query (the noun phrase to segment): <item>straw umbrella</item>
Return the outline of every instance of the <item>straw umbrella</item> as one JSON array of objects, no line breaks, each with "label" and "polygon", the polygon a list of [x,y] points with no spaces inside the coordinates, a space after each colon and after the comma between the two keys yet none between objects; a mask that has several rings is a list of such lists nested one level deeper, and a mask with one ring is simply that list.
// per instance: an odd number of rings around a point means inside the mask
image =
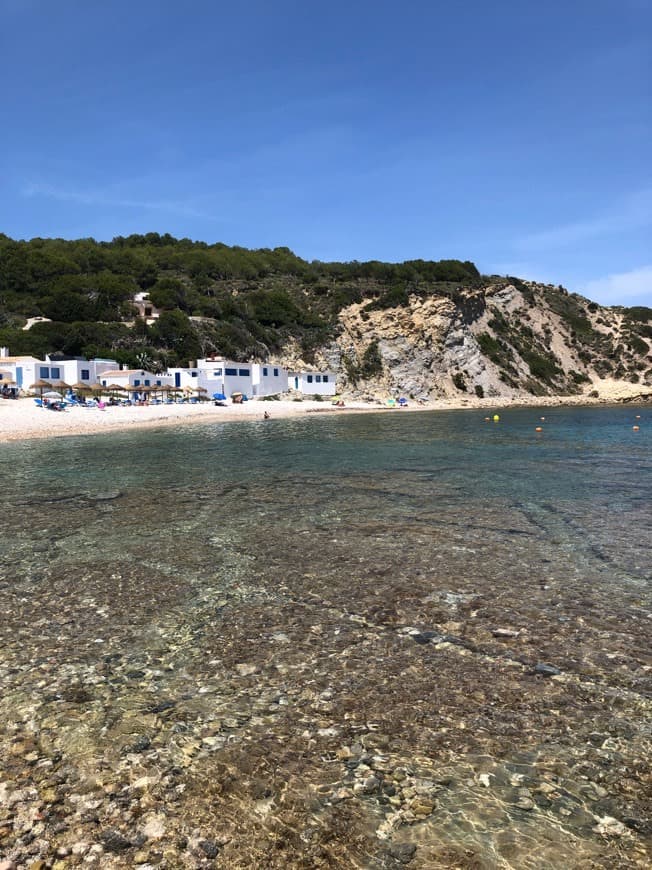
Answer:
[{"label": "straw umbrella", "polygon": [[61,379],[53,381],[51,385],[53,389],[62,393],[66,390],[70,389],[70,385]]},{"label": "straw umbrella", "polygon": [[199,386],[194,388],[194,392],[198,393],[198,398],[200,401],[205,400],[206,396],[202,394],[207,394],[208,389],[201,386]]},{"label": "straw umbrella", "polygon": [[39,390],[39,394],[42,399],[43,390],[51,388],[52,385],[51,382],[41,379],[39,379],[34,383],[30,385],[29,390]]}]

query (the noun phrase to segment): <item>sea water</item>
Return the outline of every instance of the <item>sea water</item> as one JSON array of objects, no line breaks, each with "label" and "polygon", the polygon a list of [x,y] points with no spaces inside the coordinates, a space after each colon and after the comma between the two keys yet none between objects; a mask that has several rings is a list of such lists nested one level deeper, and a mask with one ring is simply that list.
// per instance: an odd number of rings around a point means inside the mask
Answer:
[{"label": "sea water", "polygon": [[25,442],[3,446],[0,687],[0,852],[24,863],[71,848],[102,866],[131,866],[134,860],[169,866],[198,866],[210,858],[229,866],[398,866],[535,868],[645,866],[649,856],[650,671],[652,542],[652,415],[635,407],[509,409],[487,422],[482,411],[315,414],[277,421],[273,419]]}]

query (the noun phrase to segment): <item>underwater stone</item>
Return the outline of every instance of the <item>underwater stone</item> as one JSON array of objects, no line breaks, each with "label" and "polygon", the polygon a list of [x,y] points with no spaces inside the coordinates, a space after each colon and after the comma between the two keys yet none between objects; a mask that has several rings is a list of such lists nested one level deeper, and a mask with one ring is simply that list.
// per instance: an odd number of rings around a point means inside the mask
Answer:
[{"label": "underwater stone", "polygon": [[546,677],[556,676],[561,674],[561,670],[554,666],[549,664],[543,663],[537,663],[534,669],[534,673],[539,674]]}]

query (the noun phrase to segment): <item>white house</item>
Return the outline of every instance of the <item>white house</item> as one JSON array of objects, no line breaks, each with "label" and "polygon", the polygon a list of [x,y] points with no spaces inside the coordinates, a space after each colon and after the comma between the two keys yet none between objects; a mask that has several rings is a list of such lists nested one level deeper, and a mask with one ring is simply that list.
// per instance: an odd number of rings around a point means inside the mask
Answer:
[{"label": "white house", "polygon": [[64,358],[58,359],[56,353],[51,356],[46,356],[44,361],[30,356],[9,356],[5,349],[1,349],[6,352],[0,356],[0,368],[4,372],[3,379],[15,381],[19,388],[28,389],[34,383],[40,380],[51,381],[62,381],[71,385],[79,381],[91,384],[96,383],[102,371],[118,367],[116,361],[104,359],[89,360],[82,358]]},{"label": "white house", "polygon": [[265,396],[274,395],[287,392],[288,388],[288,373],[286,369],[272,363],[252,364],[252,396]]},{"label": "white house", "polygon": [[167,385],[173,385],[170,376],[157,374],[141,369],[128,369],[115,369],[102,372],[100,379],[101,385],[107,387],[112,385],[116,385],[132,391],[137,392],[139,388],[146,387],[153,387]]},{"label": "white house", "polygon": [[49,367],[50,375],[43,375],[43,379],[52,381],[61,380],[70,385],[81,382],[91,385],[99,382],[104,372],[117,369],[118,364],[115,360],[98,358],[91,360],[83,358],[67,358],[54,354],[50,356],[46,356],[45,361],[40,367],[44,370]]},{"label": "white house", "polygon": [[227,360],[221,357],[208,357],[197,361],[196,377],[200,379],[202,385],[210,384],[211,392],[221,392],[228,396],[235,392],[241,392],[250,397],[261,397],[286,392],[288,388],[288,375],[285,369],[274,363],[240,363]]},{"label": "white house", "polygon": [[0,357],[0,368],[3,372],[2,380],[7,381],[15,381],[19,389],[27,389],[33,383],[39,379],[39,367],[43,365],[43,362],[31,356],[10,356],[6,348],[2,348],[3,353]]},{"label": "white house", "polygon": [[138,317],[144,319],[148,325],[154,324],[160,316],[160,312],[150,301],[148,292],[139,292],[133,297],[132,304],[138,311]]},{"label": "white house", "polygon": [[313,371],[309,372],[305,371],[292,371],[288,373],[289,388],[305,395],[309,395],[332,396],[336,394],[336,374],[332,371],[327,370],[319,372]]},{"label": "white house", "polygon": [[[204,388],[209,396],[219,392],[229,397],[235,392],[241,392],[249,397],[262,394],[254,391],[255,369],[256,364],[235,362],[215,357],[197,360],[197,366],[185,368],[169,368],[168,373],[173,379],[173,385],[179,388],[189,387],[194,388],[200,387]],[[256,386],[260,386],[260,377],[256,381]]]}]

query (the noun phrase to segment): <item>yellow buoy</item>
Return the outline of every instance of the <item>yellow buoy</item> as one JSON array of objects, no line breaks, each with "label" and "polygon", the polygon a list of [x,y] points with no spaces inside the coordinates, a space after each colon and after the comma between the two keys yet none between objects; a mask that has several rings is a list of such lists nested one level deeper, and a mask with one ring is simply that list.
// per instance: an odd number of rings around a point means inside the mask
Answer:
[{"label": "yellow buoy", "polygon": [[499,415],[497,414],[496,413],[493,417],[493,421],[496,422],[498,422],[500,419]]},{"label": "yellow buoy", "polygon": [[640,429],[641,428],[637,425],[634,425],[633,428],[634,431],[639,431]]}]

